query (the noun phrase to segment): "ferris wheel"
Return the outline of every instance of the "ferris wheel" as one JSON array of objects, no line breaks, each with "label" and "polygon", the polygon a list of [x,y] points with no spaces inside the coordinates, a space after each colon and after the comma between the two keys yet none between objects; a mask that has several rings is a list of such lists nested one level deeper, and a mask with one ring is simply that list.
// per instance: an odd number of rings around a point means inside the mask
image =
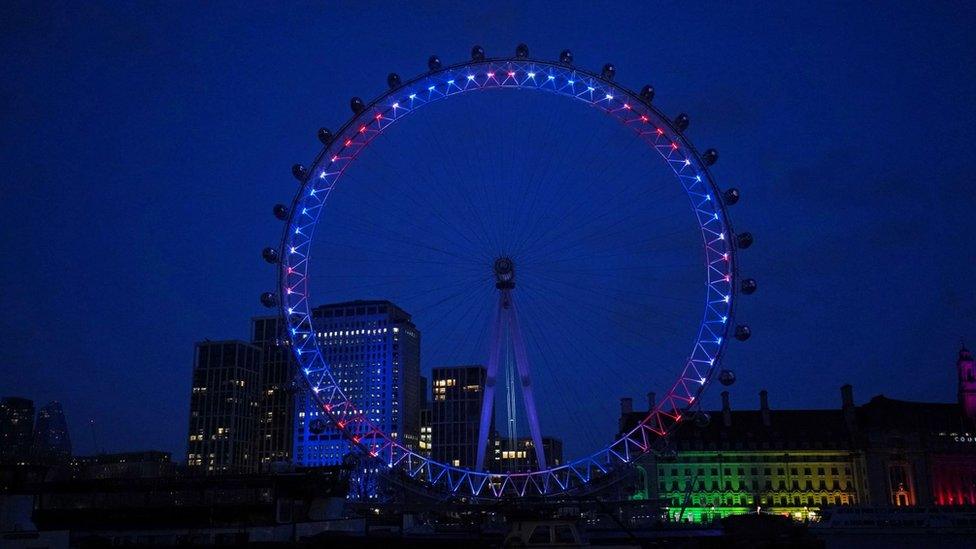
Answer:
[{"label": "ferris wheel", "polygon": [[[660,449],[663,440],[685,419],[709,420],[700,407],[701,394],[714,377],[727,386],[736,380],[732,371],[721,366],[728,339],[748,340],[750,328],[733,320],[738,295],[754,293],[757,281],[739,276],[737,253],[753,244],[751,233],[733,231],[727,208],[740,200],[737,188],[720,189],[707,169],[719,159],[714,148],[700,153],[687,138],[689,116],[666,117],[652,102],[656,92],[647,84],[637,93],[615,83],[616,67],[607,63],[598,74],[576,67],[568,49],[555,62],[531,58],[527,47],[519,44],[513,57],[490,58],[476,45],[468,61],[447,66],[430,56],[427,72],[408,81],[390,73],[387,91],[372,101],[351,99],[352,118],[335,132],[320,128],[321,151],[309,166],[295,165],[291,172],[301,184],[290,206],[275,205],[274,215],[286,223],[280,245],[264,249],[264,259],[278,268],[278,289],[261,295],[263,305],[280,310],[293,357],[323,412],[353,446],[380,465],[433,489],[476,498],[531,497],[583,492],[646,453]],[[424,339],[423,353],[433,364],[483,363],[485,374],[474,463],[442,463],[395,434],[384,431],[336,374],[314,322],[313,308],[324,299],[357,299],[364,295],[392,298],[410,312]],[[650,397],[645,417],[612,437],[588,435],[590,447],[567,459],[550,462],[543,439],[550,425],[567,433],[593,433],[586,420],[607,422],[610,412],[597,413],[594,396],[646,389],[658,382],[661,398]],[[521,428],[535,461],[531,471],[489,466],[493,444],[500,436],[494,426],[496,393],[505,396],[505,434],[513,441]]]}]

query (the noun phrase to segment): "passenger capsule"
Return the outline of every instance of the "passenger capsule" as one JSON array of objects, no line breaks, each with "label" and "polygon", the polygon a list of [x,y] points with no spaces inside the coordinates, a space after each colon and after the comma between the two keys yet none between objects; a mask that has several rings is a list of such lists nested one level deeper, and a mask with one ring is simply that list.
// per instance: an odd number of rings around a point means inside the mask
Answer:
[{"label": "passenger capsule", "polygon": [[322,144],[328,146],[332,141],[334,137],[332,133],[329,129],[323,127],[319,129],[317,133],[317,137]]},{"label": "passenger capsule", "polygon": [[274,293],[270,292],[266,292],[261,294],[260,299],[262,305],[268,308],[274,308],[277,304],[277,297]]},{"label": "passenger capsule", "polygon": [[529,53],[528,45],[521,43],[516,47],[516,57],[520,59],[524,59],[528,57]]},{"label": "passenger capsule", "polygon": [[401,80],[400,76],[396,73],[389,73],[387,80],[388,87],[391,89],[395,89],[401,86]]},{"label": "passenger capsule", "polygon": [[650,104],[653,100],[655,95],[655,89],[650,85],[644,85],[640,92],[640,96],[643,101]]},{"label": "passenger capsule", "polygon": [[602,69],[602,77],[607,80],[613,80],[614,76],[615,76],[616,70],[614,65],[610,63],[606,63]]},{"label": "passenger capsule", "polygon": [[471,59],[474,61],[483,61],[485,58],[485,51],[483,47],[479,45],[472,46],[471,55]]},{"label": "passenger capsule", "polygon": [[273,208],[273,213],[276,218],[283,221],[287,220],[289,212],[289,208],[282,204],[276,204]]},{"label": "passenger capsule", "polygon": [[353,97],[350,101],[350,107],[354,114],[358,114],[365,110],[366,107],[364,102],[361,98],[357,97]]},{"label": "passenger capsule", "polygon": [[301,164],[294,164],[292,167],[292,174],[299,182],[304,182],[307,176],[307,171],[305,167]]},{"label": "passenger capsule", "polygon": [[754,239],[752,234],[748,232],[744,232],[736,236],[739,249],[746,249],[750,247],[753,243]]},{"label": "passenger capsule", "polygon": [[688,115],[684,113],[680,113],[674,120],[674,125],[676,129],[680,132],[685,131],[688,127],[690,123],[690,119]]},{"label": "passenger capsule", "polygon": [[736,188],[728,188],[723,194],[724,203],[727,205],[733,205],[737,203],[740,199],[740,191]]},{"label": "passenger capsule", "polygon": [[694,416],[694,421],[695,425],[699,428],[705,428],[710,424],[711,418],[707,412],[699,411]]},{"label": "passenger capsule", "polygon": [[727,369],[724,369],[720,371],[718,378],[720,383],[724,386],[730,386],[735,383],[736,379],[735,373],[731,370]]},{"label": "passenger capsule", "polygon": [[718,158],[718,153],[716,149],[709,149],[704,152],[702,159],[706,166],[712,166],[717,162]]},{"label": "passenger capsule", "polygon": [[560,54],[559,58],[561,63],[569,65],[573,64],[573,55],[570,49],[564,49]]},{"label": "passenger capsule", "polygon": [[262,252],[262,256],[266,262],[272,264],[277,263],[278,259],[278,251],[271,247],[265,247]]},{"label": "passenger capsule", "polygon": [[430,71],[434,71],[440,69],[442,65],[441,61],[437,55],[431,55],[428,60],[428,67]]},{"label": "passenger capsule", "polygon": [[740,341],[744,341],[748,340],[751,336],[751,329],[746,325],[737,325],[735,331],[735,337]]},{"label": "passenger capsule", "polygon": [[742,293],[749,295],[754,293],[757,289],[757,283],[755,279],[751,278],[743,279],[740,286]]}]

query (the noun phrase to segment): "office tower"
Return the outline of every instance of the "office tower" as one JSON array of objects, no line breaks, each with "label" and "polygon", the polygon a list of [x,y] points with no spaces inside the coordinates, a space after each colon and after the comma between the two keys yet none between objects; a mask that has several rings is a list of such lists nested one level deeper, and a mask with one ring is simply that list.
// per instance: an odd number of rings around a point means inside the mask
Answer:
[{"label": "office tower", "polygon": [[44,464],[65,464],[70,460],[72,452],[69,434],[63,410],[59,402],[53,401],[39,409],[35,425],[33,451],[35,463]]},{"label": "office tower", "polygon": [[207,341],[196,344],[191,401],[187,463],[191,470],[204,474],[249,473],[257,470],[254,452],[254,443],[257,426],[256,418],[259,405],[261,350],[257,347],[241,341]]},{"label": "office tower", "polygon": [[26,463],[30,461],[31,454],[35,411],[33,401],[24,398],[14,397],[4,397],[0,402],[0,463]]},{"label": "office tower", "polygon": [[294,432],[294,413],[295,371],[291,352],[285,341],[283,330],[283,322],[279,316],[252,318],[252,344],[262,349],[260,369],[260,377],[259,400],[255,446],[255,455],[259,470],[265,471],[270,469],[274,463],[286,463],[291,461]]},{"label": "office tower", "polygon": [[[357,413],[364,413],[374,425],[411,448],[418,449],[421,392],[420,385],[420,335],[409,314],[389,301],[355,301],[320,306],[312,310],[312,322],[323,357],[344,394],[357,405]],[[349,450],[348,444],[339,431],[330,423],[306,385],[296,400],[294,461],[298,466],[339,465]]]},{"label": "office tower", "polygon": [[[437,461],[461,467],[473,468],[476,464],[480,420],[486,375],[486,369],[482,366],[455,366],[434,368],[432,377],[433,395],[431,424],[432,428],[432,456]],[[490,431],[494,431],[494,418],[492,418]]]}]

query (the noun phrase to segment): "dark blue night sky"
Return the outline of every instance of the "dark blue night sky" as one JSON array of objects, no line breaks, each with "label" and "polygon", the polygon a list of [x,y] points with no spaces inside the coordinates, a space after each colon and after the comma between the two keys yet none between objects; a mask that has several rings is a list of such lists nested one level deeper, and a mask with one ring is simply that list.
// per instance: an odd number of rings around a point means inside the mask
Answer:
[{"label": "dark blue night sky", "polygon": [[[758,295],[743,301],[738,315],[755,329],[749,343],[731,345],[726,361],[738,374],[732,406],[756,407],[758,390],[767,388],[772,407],[835,407],[841,383],[852,383],[859,402],[878,392],[897,398],[946,401],[955,399],[954,359],[961,337],[976,347],[975,152],[976,49],[971,36],[976,10],[964,3],[831,5],[787,4],[735,8],[631,5],[480,3],[423,3],[199,7],[183,4],[82,6],[74,3],[7,3],[0,9],[2,209],[3,253],[0,394],[63,402],[78,454],[93,451],[86,420],[96,418],[102,450],[155,448],[184,453],[194,340],[247,338],[249,317],[266,313],[256,296],[274,286],[274,272],[260,260],[260,250],[281,235],[270,206],[289,201],[296,187],[288,166],[310,162],[318,149],[314,130],[346,121],[350,96],[375,97],[392,70],[406,77],[422,72],[431,52],[450,62],[465,60],[473,43],[505,56],[525,41],[535,57],[556,58],[563,47],[574,50],[577,65],[595,70],[609,60],[617,65],[617,82],[634,89],[649,81],[659,91],[655,104],[671,115],[687,111],[693,120],[688,134],[700,149],[716,147],[722,158],[712,172],[721,185],[741,187],[744,199],[732,212],[736,227],[756,234],[758,243],[742,255],[743,270],[761,281]],[[623,392],[639,399],[648,387],[576,381],[582,405],[612,413]],[[386,154],[400,162],[424,151],[419,145],[390,140]],[[586,437],[602,441],[614,432],[612,424]],[[580,140],[575,129],[559,128],[556,137]]]}]

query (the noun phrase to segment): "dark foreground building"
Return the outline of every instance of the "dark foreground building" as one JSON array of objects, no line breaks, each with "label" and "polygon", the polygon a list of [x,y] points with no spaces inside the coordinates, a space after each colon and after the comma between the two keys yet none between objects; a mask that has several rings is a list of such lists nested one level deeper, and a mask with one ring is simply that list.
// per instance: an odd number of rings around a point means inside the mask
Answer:
[{"label": "dark foreground building", "polygon": [[[874,507],[975,505],[976,501],[976,381],[972,354],[964,348],[958,356],[959,390],[957,403],[926,403],[895,400],[880,395],[857,407],[851,385],[841,387],[841,407],[831,410],[771,410],[765,390],[760,392],[758,410],[732,410],[729,392],[722,392],[723,407],[680,426],[663,457],[644,456],[637,462],[637,479],[631,498],[658,501],[670,520],[710,521],[725,516],[761,510],[807,519],[825,507],[860,505]],[[622,401],[621,432],[633,428],[647,413],[631,411],[630,398]]]},{"label": "dark foreground building", "polygon": [[72,467],[76,479],[111,479],[158,478],[173,477],[176,473],[176,465],[171,459],[171,454],[166,451],[149,451],[116,453],[77,457],[72,460]]},{"label": "dark foreground building", "polygon": [[[0,495],[0,501],[8,512],[1,519],[21,525],[19,534],[6,523],[6,534],[0,534],[0,546],[29,538],[35,531],[69,533],[71,546],[158,545],[236,545],[248,542],[290,542],[306,534],[303,529],[316,524],[297,524],[338,518],[348,483],[346,472],[338,468],[321,468],[314,471],[283,474],[203,476],[164,478],[126,478],[67,480],[13,487]],[[17,546],[45,546],[36,541]],[[9,516],[20,508],[20,517]]]}]

